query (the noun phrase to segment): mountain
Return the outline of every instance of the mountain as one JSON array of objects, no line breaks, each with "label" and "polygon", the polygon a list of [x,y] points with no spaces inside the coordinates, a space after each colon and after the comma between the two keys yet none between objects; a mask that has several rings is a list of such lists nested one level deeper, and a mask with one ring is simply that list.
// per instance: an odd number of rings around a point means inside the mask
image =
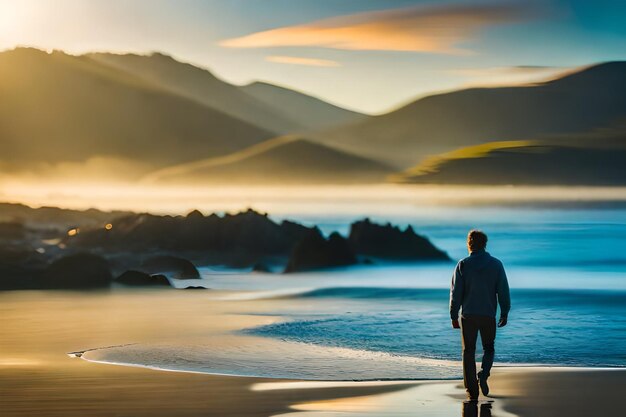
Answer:
[{"label": "mountain", "polygon": [[87,56],[73,56],[57,51],[49,53],[27,47],[0,53],[0,160],[5,168],[19,168],[38,163],[51,164],[64,161],[83,161],[96,156],[127,158],[156,166],[182,163],[201,158],[223,155],[260,142],[273,136],[271,132],[159,87],[144,79],[101,63]]},{"label": "mountain", "polygon": [[506,185],[626,185],[626,124],[610,129],[601,129],[589,133],[545,138],[532,140],[495,142],[463,148],[428,159],[415,167],[393,177],[395,181],[407,183]]},{"label": "mountain", "polygon": [[401,168],[413,165],[426,156],[449,151],[459,147],[475,145],[492,141],[517,140],[545,135],[583,132],[598,127],[605,126],[626,115],[626,62],[610,62],[589,67],[554,80],[538,84],[512,87],[484,88],[473,88],[425,97],[392,112],[380,116],[372,117],[358,123],[319,133],[315,139],[365,156],[381,158]]},{"label": "mountain", "polygon": [[314,130],[325,129],[363,120],[367,117],[360,113],[347,110],[343,108],[336,106],[314,97],[272,84],[261,82],[255,82],[250,84],[240,87],[243,91],[286,115],[293,120],[297,121],[305,130]]},{"label": "mountain", "polygon": [[279,108],[273,107],[241,90],[237,87],[219,79],[207,70],[185,63],[180,62],[169,56],[159,53],[148,55],[100,53],[92,53],[87,56],[98,62],[134,75],[161,87],[166,90],[193,100],[197,102],[273,132],[280,133],[292,132],[302,129],[303,125],[293,120]]},{"label": "mountain", "polygon": [[208,159],[163,169],[144,177],[145,182],[167,183],[204,184],[210,183],[229,184],[331,184],[382,182],[392,171],[389,167],[379,162],[354,155],[292,135],[276,138],[223,157]]}]

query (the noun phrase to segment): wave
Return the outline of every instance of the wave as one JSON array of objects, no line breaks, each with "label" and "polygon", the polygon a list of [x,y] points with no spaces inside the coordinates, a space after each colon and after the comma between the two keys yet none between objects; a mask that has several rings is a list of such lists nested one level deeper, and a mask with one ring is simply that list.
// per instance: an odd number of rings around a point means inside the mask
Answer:
[{"label": "wave", "polygon": [[435,359],[424,357],[411,357],[380,352],[341,347],[323,346],[307,343],[237,335],[224,335],[217,338],[210,338],[192,343],[176,342],[172,343],[136,344],[123,346],[88,349],[80,358],[92,362],[139,367],[160,370],[239,376],[287,379],[349,381],[445,379],[455,379],[460,377],[460,362],[456,360]]},{"label": "wave", "polygon": [[[447,301],[448,288],[367,287],[327,287],[300,291],[292,291],[288,293],[282,293],[264,292],[257,298],[286,299],[341,298],[348,299],[397,300],[420,301],[433,301],[438,302]],[[532,300],[532,304],[540,304],[544,303],[570,305],[574,303],[589,305],[590,304],[616,304],[621,305],[626,304],[626,291],[621,290],[559,289],[524,289],[511,289],[513,296],[518,305],[524,306],[526,302]]]},{"label": "wave", "polygon": [[290,299],[299,298],[343,298],[366,299],[393,299],[412,300],[435,299],[440,298],[441,293],[447,291],[443,289],[403,288],[381,287],[328,287],[326,288],[321,288],[294,293],[286,295],[280,295],[272,298]]},{"label": "wave", "polygon": [[600,258],[580,259],[564,258],[560,259],[556,258],[556,259],[545,260],[539,259],[535,259],[525,262],[517,262],[521,265],[526,266],[553,267],[603,267],[626,266],[626,258]]}]

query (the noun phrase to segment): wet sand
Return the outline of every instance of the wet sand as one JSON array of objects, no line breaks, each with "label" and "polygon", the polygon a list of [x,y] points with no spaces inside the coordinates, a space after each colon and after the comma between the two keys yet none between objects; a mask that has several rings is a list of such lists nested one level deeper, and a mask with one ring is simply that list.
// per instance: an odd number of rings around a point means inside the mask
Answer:
[{"label": "wet sand", "polygon": [[253,384],[267,382],[263,379],[170,372],[90,363],[85,361],[68,359],[57,366],[42,366],[35,364],[16,366],[1,366],[0,371],[0,408],[2,416],[210,416],[267,416],[288,412],[290,404],[308,401],[316,401],[333,398],[387,392],[397,388],[392,386],[353,388],[330,388],[315,390],[280,390],[268,392],[258,392],[250,389]]},{"label": "wet sand", "polygon": [[502,401],[506,410],[514,414],[524,417],[545,417],[621,416],[626,415],[624,400],[624,393],[626,393],[626,369],[602,370],[577,369],[572,368],[506,368],[497,371],[494,375],[492,383],[493,387],[493,396],[496,401]]},{"label": "wet sand", "polygon": [[574,370],[535,368],[498,368],[491,379],[492,397],[474,405],[463,404],[464,394],[459,381],[378,383],[366,382],[324,383],[172,372],[93,363],[66,356],[67,352],[114,344],[174,340],[179,337],[210,334],[217,338],[235,329],[274,322],[278,318],[264,315],[241,315],[230,303],[217,303],[204,292],[152,291],[97,293],[24,292],[0,293],[0,415],[5,416],[256,416],[288,415],[302,417],[343,416],[438,416],[471,415],[510,417],[564,416],[571,417],[595,415],[618,416],[623,414],[620,394],[626,391],[626,370]]},{"label": "wet sand", "polygon": [[618,416],[623,414],[621,397],[626,387],[626,371],[580,371],[499,369],[492,379],[493,398],[483,398],[475,405],[464,402],[460,381],[445,381],[391,384],[359,383],[338,384],[333,382],[308,386],[309,382],[299,382],[159,371],[69,360],[56,366],[41,366],[34,363],[0,367],[0,408],[3,416],[260,416],[285,415],[291,417],[319,417],[340,415],[344,417],[373,416],[489,416],[510,417],[516,415],[523,417],[560,416]]}]

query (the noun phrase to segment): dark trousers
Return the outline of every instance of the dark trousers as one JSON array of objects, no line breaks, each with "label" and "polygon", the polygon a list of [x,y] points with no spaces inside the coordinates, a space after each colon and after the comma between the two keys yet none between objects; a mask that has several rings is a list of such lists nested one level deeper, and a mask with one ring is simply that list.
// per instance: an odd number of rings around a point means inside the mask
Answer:
[{"label": "dark trousers", "polygon": [[463,366],[464,384],[467,391],[471,394],[478,395],[478,386],[475,357],[478,333],[480,333],[483,348],[482,369],[484,375],[488,377],[494,361],[495,348],[496,324],[495,318],[484,316],[464,315],[461,319],[461,325],[463,356]]}]

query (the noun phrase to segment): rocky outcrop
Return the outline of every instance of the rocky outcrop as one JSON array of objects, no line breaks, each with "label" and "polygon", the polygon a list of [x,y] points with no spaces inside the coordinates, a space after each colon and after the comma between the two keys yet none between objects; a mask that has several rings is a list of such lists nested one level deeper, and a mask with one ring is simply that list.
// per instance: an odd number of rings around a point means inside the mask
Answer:
[{"label": "rocky outcrop", "polygon": [[295,245],[285,271],[286,273],[353,265],[357,263],[357,259],[347,240],[335,232],[330,235],[328,239],[324,238],[319,229],[315,228],[308,233],[304,238]]},{"label": "rocky outcrop", "polygon": [[197,279],[201,277],[196,267],[188,260],[173,256],[163,255],[161,256],[156,256],[145,259],[140,268],[141,272],[149,274],[163,274],[175,279]]},{"label": "rocky outcrop", "polygon": [[101,288],[109,287],[112,280],[112,276],[108,261],[100,256],[89,253],[77,253],[60,258],[53,262],[44,270],[39,283],[41,288],[56,289],[78,289]]},{"label": "rocky outcrop", "polygon": [[[266,215],[250,210],[238,214],[219,216],[215,214],[205,216],[195,209],[186,216],[159,216],[147,214],[138,214],[119,218],[106,227],[84,231],[65,238],[64,243],[71,249],[97,249],[119,263],[119,271],[136,270],[149,274],[166,273],[170,278],[191,279],[200,277],[197,270],[187,258],[204,265],[215,264],[266,270],[268,265],[286,265],[285,272],[291,272],[356,264],[358,259],[381,259],[407,261],[436,260],[449,260],[447,254],[437,248],[424,237],[416,234],[410,226],[403,230],[396,226],[375,224],[366,219],[352,224],[348,240],[334,232],[326,240],[318,229],[307,227],[291,221],[275,222]],[[147,253],[157,253],[164,256],[149,258],[139,267],[130,261]]]},{"label": "rocky outcrop", "polygon": [[139,271],[134,270],[130,270],[125,272],[115,279],[115,282],[129,286],[166,286],[170,287],[171,285],[168,279],[164,276],[159,274],[152,275]]},{"label": "rocky outcrop", "polygon": [[84,231],[74,236],[68,236],[64,241],[69,247],[80,248],[100,248],[107,251],[162,252],[169,253],[202,252],[207,259],[215,259],[217,263],[237,265],[251,265],[269,256],[287,256],[295,245],[310,229],[296,223],[286,221],[280,224],[275,223],[264,214],[249,210],[235,215],[227,214],[221,217],[214,214],[206,216],[196,210],[185,216],[158,216],[147,214],[139,214],[123,217],[113,221],[109,229],[103,228]]},{"label": "rocky outcrop", "polygon": [[410,225],[404,230],[390,224],[383,225],[372,223],[368,218],[354,223],[352,223],[348,240],[355,253],[369,257],[393,260],[450,260],[449,256],[444,252],[437,248],[426,238],[420,235],[416,234]]}]

